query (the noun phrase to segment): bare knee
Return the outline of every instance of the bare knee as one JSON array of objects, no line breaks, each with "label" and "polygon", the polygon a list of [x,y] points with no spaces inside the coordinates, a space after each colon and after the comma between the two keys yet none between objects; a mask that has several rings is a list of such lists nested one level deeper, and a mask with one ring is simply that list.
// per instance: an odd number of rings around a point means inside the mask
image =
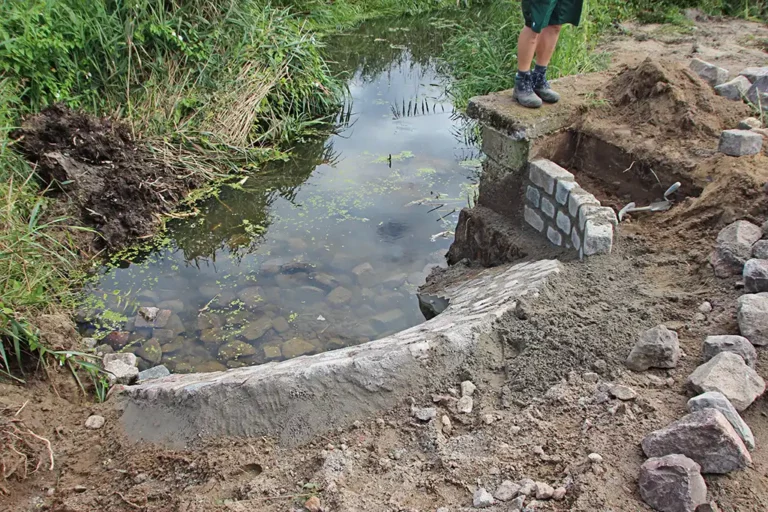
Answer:
[{"label": "bare knee", "polygon": [[544,33],[555,35],[560,33],[562,28],[562,25],[551,25],[546,27],[541,31]]}]

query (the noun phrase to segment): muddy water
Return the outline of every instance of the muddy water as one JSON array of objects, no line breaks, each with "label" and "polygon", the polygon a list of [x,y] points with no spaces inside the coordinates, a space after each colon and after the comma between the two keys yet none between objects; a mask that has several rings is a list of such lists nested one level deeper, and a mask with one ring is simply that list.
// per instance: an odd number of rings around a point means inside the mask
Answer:
[{"label": "muddy water", "polygon": [[[198,216],[171,221],[165,245],[137,255],[120,267],[104,269],[87,291],[83,330],[98,333],[113,349],[135,351],[146,367],[162,362],[175,372],[210,371],[291,358],[375,340],[424,321],[414,293],[434,265],[442,265],[459,212],[474,193],[480,155],[472,140],[473,127],[455,113],[445,94],[447,79],[436,68],[442,33],[431,21],[387,21],[364,25],[359,31],[332,39],[327,50],[337,69],[348,72],[350,99],[340,116],[338,133],[323,140],[301,144],[288,161],[270,166],[229,187],[200,206]],[[153,321],[137,315],[140,307],[157,307],[161,311]]]}]

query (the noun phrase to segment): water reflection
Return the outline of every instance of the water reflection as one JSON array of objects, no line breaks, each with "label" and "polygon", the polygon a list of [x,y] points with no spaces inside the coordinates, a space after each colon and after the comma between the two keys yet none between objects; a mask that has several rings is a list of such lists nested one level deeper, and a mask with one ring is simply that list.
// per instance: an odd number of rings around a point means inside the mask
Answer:
[{"label": "water reflection", "polygon": [[[424,321],[414,293],[433,265],[442,264],[459,211],[472,195],[479,161],[473,126],[455,113],[445,98],[445,78],[435,69],[442,33],[424,20],[409,20],[406,25],[391,20],[363,26],[358,32],[333,39],[328,46],[335,70],[348,73],[350,100],[339,113],[340,132],[326,140],[300,144],[288,161],[273,164],[242,181],[224,187],[218,195],[205,201],[196,217],[171,222],[168,243],[125,268],[107,269],[89,290],[89,313],[82,326],[87,330],[99,329],[114,349],[135,351],[146,367],[160,362],[177,372],[216,370],[294,357],[373,340]],[[138,309],[144,307],[168,312],[149,320]]]}]

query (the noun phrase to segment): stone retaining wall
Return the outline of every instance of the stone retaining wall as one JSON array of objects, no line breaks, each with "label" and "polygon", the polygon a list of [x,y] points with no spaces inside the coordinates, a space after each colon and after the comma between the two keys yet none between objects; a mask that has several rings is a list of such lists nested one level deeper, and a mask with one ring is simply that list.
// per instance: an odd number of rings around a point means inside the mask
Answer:
[{"label": "stone retaining wall", "polygon": [[528,164],[527,178],[524,182],[525,197],[524,220],[534,229],[545,236],[555,246],[573,249],[579,253],[580,257],[598,254],[609,254],[612,248],[614,230],[617,223],[616,216],[612,208],[602,206],[595,196],[580,187],[576,182],[573,174],[556,164],[546,159],[537,159]]}]

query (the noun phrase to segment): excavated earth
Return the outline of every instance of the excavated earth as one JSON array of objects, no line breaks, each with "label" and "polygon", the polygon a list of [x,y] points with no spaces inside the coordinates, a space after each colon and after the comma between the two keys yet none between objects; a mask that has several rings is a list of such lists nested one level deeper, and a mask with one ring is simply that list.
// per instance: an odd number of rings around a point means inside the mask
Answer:
[{"label": "excavated earth", "polygon": [[[609,41],[616,63],[602,99],[583,115],[582,130],[598,132],[628,152],[670,162],[689,162],[678,171],[687,178],[691,197],[681,198],[670,212],[633,217],[621,225],[612,255],[583,261],[563,261],[563,271],[546,285],[537,298],[520,302],[515,310],[498,319],[495,331],[456,375],[429,380],[400,398],[400,406],[290,447],[271,438],[197,440],[178,450],[130,440],[121,429],[119,395],[99,406],[86,401],[63,369],[48,368],[49,380],[26,387],[3,385],[0,391],[0,431],[29,430],[51,442],[51,453],[44,442],[28,436],[22,451],[30,463],[27,475],[19,471],[1,483],[0,510],[117,511],[275,511],[298,510],[313,495],[327,511],[397,511],[472,510],[472,494],[479,485],[493,492],[503,480],[531,479],[569,488],[564,500],[543,502],[539,511],[649,511],[637,492],[638,470],[644,459],[639,440],[684,415],[689,392],[684,380],[700,362],[702,339],[710,334],[737,334],[735,304],[743,285],[738,278],[715,279],[707,259],[719,229],[741,217],[759,224],[768,219],[765,185],[768,180],[768,159],[765,154],[735,159],[716,154],[717,134],[746,113],[740,104],[722,102],[680,67],[669,64],[642,65],[642,53],[653,51],[682,62],[690,56],[692,45],[706,56],[717,40],[722,64],[732,70],[766,63],[765,53],[736,35],[749,33],[768,38],[767,28],[738,21],[697,22],[697,32],[669,41],[654,37],[647,27],[633,29],[644,37]],[[761,397],[742,415],[753,430],[757,445],[749,470],[706,478],[710,496],[724,512],[768,510],[768,403]],[[623,363],[640,332],[661,323],[678,332],[684,356],[676,369],[633,373]],[[627,201],[620,190],[597,174],[578,179],[604,203],[618,208]],[[432,286],[444,286],[478,270],[471,265],[458,264],[430,278]],[[459,413],[455,397],[465,379],[477,385],[472,413]],[[607,382],[630,385],[639,395],[630,403],[608,398],[603,391]],[[413,408],[436,407],[436,421],[424,422],[414,417]],[[96,431],[83,426],[90,414],[104,415],[107,424]],[[757,372],[768,378],[765,350],[758,350]],[[698,305],[710,301],[713,310],[701,318]],[[603,462],[587,462],[589,453],[600,453]],[[599,382],[583,378],[586,372],[598,373]],[[7,474],[11,462],[19,457],[2,460]],[[668,83],[668,91],[658,90],[657,83]],[[452,428],[445,428],[441,417],[448,417]],[[486,510],[508,510],[502,504]]]}]

